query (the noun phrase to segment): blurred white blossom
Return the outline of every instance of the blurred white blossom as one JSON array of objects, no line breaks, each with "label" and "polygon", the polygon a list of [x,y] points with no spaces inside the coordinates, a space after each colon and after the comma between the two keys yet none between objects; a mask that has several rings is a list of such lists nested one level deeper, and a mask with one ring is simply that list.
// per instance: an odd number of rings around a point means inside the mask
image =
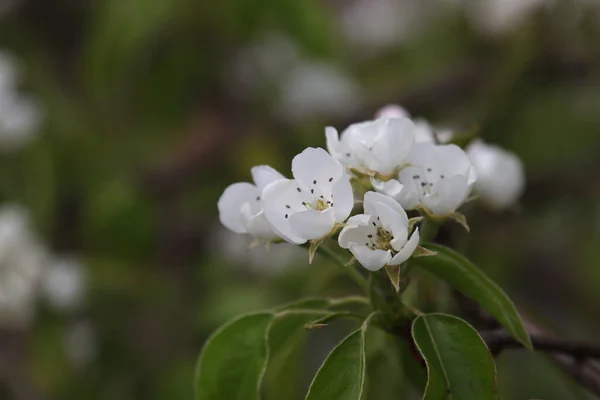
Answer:
[{"label": "blurred white blossom", "polygon": [[357,81],[351,76],[335,65],[321,62],[304,61],[291,70],[281,82],[281,95],[278,110],[279,114],[288,119],[296,120],[308,117],[312,115],[319,115],[338,116],[350,113],[362,104],[362,91]]},{"label": "blurred white blossom", "polygon": [[552,6],[555,0],[482,0],[467,3],[467,11],[473,23],[480,31],[495,34],[503,34],[516,28],[537,11],[544,7]]},{"label": "blurred white blossom", "polygon": [[84,367],[94,360],[98,352],[97,336],[94,328],[91,322],[86,320],[81,320],[70,326],[65,334],[63,338],[63,347],[68,359],[74,368],[79,368]]},{"label": "blurred white blossom", "polygon": [[8,55],[0,53],[0,151],[12,151],[21,147],[30,141],[37,135],[42,116],[40,105],[30,96],[17,92],[19,73],[16,62]]},{"label": "blurred white blossom", "polygon": [[23,327],[28,325],[34,315],[36,299],[40,282],[43,276],[46,259],[46,253],[32,233],[29,226],[28,216],[24,210],[15,206],[5,206],[0,211],[0,326]]},{"label": "blurred white blossom", "polygon": [[45,271],[42,284],[43,294],[51,307],[58,311],[64,312],[75,311],[83,306],[85,300],[86,282],[86,278],[84,269],[79,260],[73,257],[64,257],[53,261],[48,266]]},{"label": "blurred white blossom", "polygon": [[475,185],[475,190],[484,202],[494,209],[501,210],[508,208],[516,204],[524,189],[525,183],[525,176],[523,164],[517,155],[498,146],[487,144],[481,140],[475,140],[467,147],[467,153],[474,167],[477,174],[477,181]]}]

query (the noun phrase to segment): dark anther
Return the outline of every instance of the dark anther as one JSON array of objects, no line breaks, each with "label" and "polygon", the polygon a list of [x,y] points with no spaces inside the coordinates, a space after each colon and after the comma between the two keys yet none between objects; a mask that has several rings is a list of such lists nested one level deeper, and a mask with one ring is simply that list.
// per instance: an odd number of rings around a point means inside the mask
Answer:
[{"label": "dark anther", "polygon": [[432,168],[428,168],[427,171],[430,172],[432,171]]},{"label": "dark anther", "polygon": [[352,155],[350,153],[346,153],[346,156],[349,157]]},{"label": "dark anther", "polygon": [[315,180],[314,179],[313,184],[316,184],[318,182]]},{"label": "dark anther", "polygon": [[290,209],[291,207],[288,205],[286,205],[286,208]]},{"label": "dark anther", "polygon": [[330,204],[332,208],[334,205],[334,203],[332,201],[331,204]]},{"label": "dark anther", "polygon": [[414,174],[413,179],[417,180],[415,179],[420,179],[420,176],[419,175],[415,175]]},{"label": "dark anther", "polygon": [[374,221],[372,222],[373,226],[376,226],[376,223]]},{"label": "dark anther", "polygon": [[374,235],[370,234],[366,236],[369,238],[372,238],[373,236]]},{"label": "dark anther", "polygon": [[441,176],[440,174],[440,178],[443,179],[446,177],[442,174]]},{"label": "dark anther", "polygon": [[301,192],[301,189],[299,188],[296,189],[298,190],[296,191]]},{"label": "dark anther", "polygon": [[369,243],[365,243],[366,246],[369,246]]},{"label": "dark anther", "polygon": [[333,179],[331,176],[329,179],[329,182],[332,182],[333,180]]},{"label": "dark anther", "polygon": [[303,201],[302,204],[304,206],[306,206],[306,202]]},{"label": "dark anther", "polygon": [[322,195],[319,196],[321,197],[319,198],[324,199],[324,196]]},{"label": "dark anther", "polygon": [[427,182],[421,182],[421,186],[424,187],[427,185]]},{"label": "dark anther", "polygon": [[256,201],[260,201],[260,196],[257,196],[256,199]]},{"label": "dark anther", "polygon": [[314,194],[314,189],[311,189],[311,194]]},{"label": "dark anther", "polygon": [[287,219],[288,218],[288,214],[285,214],[285,218]]}]

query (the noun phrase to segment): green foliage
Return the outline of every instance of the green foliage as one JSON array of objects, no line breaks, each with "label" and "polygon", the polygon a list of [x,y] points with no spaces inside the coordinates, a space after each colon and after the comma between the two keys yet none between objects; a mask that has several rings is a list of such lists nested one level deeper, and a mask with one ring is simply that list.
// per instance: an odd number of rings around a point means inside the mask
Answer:
[{"label": "green foliage", "polygon": [[419,317],[413,322],[412,333],[414,340],[427,364],[428,374],[428,381],[423,400],[441,400],[445,399],[466,400],[472,399],[485,400],[496,400],[496,371],[494,361],[485,344],[476,331],[466,322],[453,316],[441,314],[428,314]]},{"label": "green foliage", "polygon": [[224,326],[216,332],[207,341],[198,362],[196,382],[196,400],[259,399],[259,384],[265,370],[267,359],[267,331],[273,318],[273,314],[264,312],[243,316]]},{"label": "green foliage", "polygon": [[463,256],[453,250],[440,245],[430,244],[426,248],[439,253],[436,257],[423,257],[417,258],[412,261],[415,265],[429,272],[443,280],[465,295],[473,299],[491,314],[519,341],[528,348],[532,349],[531,341],[515,306],[502,289],[489,278],[476,266]]}]

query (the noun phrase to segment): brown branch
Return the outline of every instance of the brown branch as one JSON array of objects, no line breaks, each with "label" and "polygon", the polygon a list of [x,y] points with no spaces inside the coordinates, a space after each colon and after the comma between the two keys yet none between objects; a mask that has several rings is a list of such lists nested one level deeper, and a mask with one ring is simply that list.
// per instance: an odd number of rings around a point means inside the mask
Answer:
[{"label": "brown branch", "polygon": [[[591,358],[600,358],[600,345],[595,344],[579,340],[562,338],[544,335],[535,335],[531,334],[530,336],[534,349],[551,353],[560,353],[569,355],[581,361]],[[494,330],[479,332],[491,351],[495,355],[508,348],[518,348],[523,346],[509,332],[503,329],[498,329]]]}]

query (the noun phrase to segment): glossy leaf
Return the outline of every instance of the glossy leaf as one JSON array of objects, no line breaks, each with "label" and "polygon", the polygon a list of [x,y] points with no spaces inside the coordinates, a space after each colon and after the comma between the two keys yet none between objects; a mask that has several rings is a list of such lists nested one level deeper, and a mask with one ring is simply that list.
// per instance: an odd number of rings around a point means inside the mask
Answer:
[{"label": "glossy leaf", "polygon": [[417,317],[413,323],[412,332],[413,338],[427,365],[428,375],[428,380],[423,400],[441,400],[445,399],[462,400],[496,400],[496,371],[494,361],[485,344],[476,331],[467,323],[459,318],[443,314],[429,314]]},{"label": "glossy leaf", "polygon": [[438,252],[438,255],[431,257],[423,257],[417,258],[412,261],[415,265],[429,272],[448,283],[460,292],[474,300],[497,319],[513,336],[527,348],[532,349],[531,341],[514,304],[499,286],[495,283],[476,266],[460,254],[446,247],[434,244],[429,244],[426,246],[429,250]]},{"label": "glossy leaf", "polygon": [[300,398],[298,383],[299,369],[308,332],[304,327],[305,324],[323,315],[320,311],[292,310],[279,312],[273,320],[269,329],[268,335],[269,357],[265,374],[261,386],[266,400],[288,399],[290,400]]},{"label": "glossy leaf", "polygon": [[365,352],[367,330],[373,313],[371,316],[365,320],[362,327],[348,336],[333,349],[320,368],[312,382],[305,400],[360,400],[364,398],[366,387],[366,350]]},{"label": "glossy leaf", "polygon": [[217,400],[242,399],[246,400],[259,399],[259,386],[267,360],[267,331],[274,317],[272,313],[264,312],[260,313],[248,314],[234,320],[217,330],[206,342],[199,359],[196,374],[195,396],[196,400]]}]

